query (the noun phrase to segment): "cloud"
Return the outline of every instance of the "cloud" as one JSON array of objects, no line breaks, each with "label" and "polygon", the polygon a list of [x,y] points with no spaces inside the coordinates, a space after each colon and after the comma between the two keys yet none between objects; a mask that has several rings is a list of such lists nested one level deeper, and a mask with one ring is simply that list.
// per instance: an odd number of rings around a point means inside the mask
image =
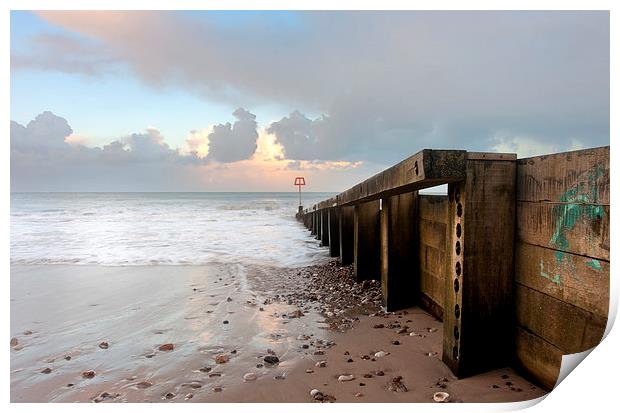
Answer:
[{"label": "cloud", "polygon": [[257,128],[256,116],[242,108],[238,108],[232,113],[237,119],[232,126],[230,123],[215,125],[212,132],[209,135],[209,158],[219,162],[232,162],[250,158],[255,153],[257,146],[256,141],[258,137]]},{"label": "cloud", "polygon": [[545,154],[550,154],[565,151],[570,151],[584,149],[585,145],[577,139],[569,139],[564,144],[560,145],[553,143],[547,142],[543,139],[538,139],[528,136],[515,136],[505,133],[498,133],[494,138],[495,142],[490,149],[497,152],[516,153],[519,158],[523,158]]},{"label": "cloud", "polygon": [[30,121],[25,127],[17,122],[11,121],[10,127],[11,141],[11,149],[20,152],[30,151],[41,152],[47,152],[55,150],[61,150],[66,147],[65,138],[71,135],[73,131],[65,119],[57,116],[47,110],[37,116],[34,120]]},{"label": "cloud", "polygon": [[365,172],[358,172],[362,163],[311,161],[295,162],[285,158],[281,146],[276,141],[276,137],[263,130],[258,134],[254,115],[241,108],[233,112],[237,120],[233,125],[228,124],[191,131],[184,148],[171,148],[159,130],[150,126],[144,132],[131,134],[115,139],[100,147],[91,147],[84,144],[89,139],[75,135],[67,120],[50,112],[43,112],[25,126],[11,120],[11,191],[158,191],[247,190],[289,190],[292,170],[315,174],[336,169],[341,174],[335,178],[317,177],[316,181],[335,190],[337,184],[346,185],[362,178]]},{"label": "cloud", "polygon": [[[257,13],[240,21],[230,12],[224,25],[218,13],[63,11],[38,12],[43,19],[69,32],[74,37],[47,39],[45,34],[32,40],[48,57],[37,61],[37,49],[12,53],[22,59],[33,58],[27,68],[32,69],[109,73],[109,65],[92,65],[92,61],[113,62],[126,68],[144,83],[155,88],[177,87],[209,99],[245,106],[269,103],[298,110],[270,126],[289,157],[392,163],[424,147],[461,148],[486,151],[494,147],[496,134],[506,130],[515,136],[532,136],[563,149],[569,135],[589,146],[609,144],[609,13],[596,11],[506,12],[429,12],[294,12],[288,25],[276,20],[270,12]],[[216,145],[211,158],[222,160],[243,158],[250,150],[250,123],[239,151]],[[214,141],[226,142],[237,137],[234,127],[223,124],[213,130]],[[77,43],[96,44],[86,55]]]}]

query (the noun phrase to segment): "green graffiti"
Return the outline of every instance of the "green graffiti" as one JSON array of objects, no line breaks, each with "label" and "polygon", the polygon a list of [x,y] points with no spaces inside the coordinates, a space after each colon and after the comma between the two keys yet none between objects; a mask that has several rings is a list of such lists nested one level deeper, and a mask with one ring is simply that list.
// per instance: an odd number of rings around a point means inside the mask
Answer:
[{"label": "green graffiti", "polygon": [[[597,219],[602,219],[604,215],[604,208],[600,205],[593,205],[591,204],[598,201],[598,188],[596,184],[596,179],[603,175],[605,171],[603,165],[596,165],[587,175],[588,183],[583,182],[578,184],[564,193],[560,198],[562,204],[554,206],[553,210],[553,214],[556,218],[555,229],[549,243],[554,248],[560,250],[565,250],[569,247],[569,243],[566,234],[569,231],[573,229],[576,223],[584,218],[591,221]],[[565,254],[558,250],[555,254],[557,263],[559,264],[565,259]]]},{"label": "green graffiti", "polygon": [[556,284],[561,285],[561,281],[559,273],[552,277],[547,273],[544,270],[544,264],[542,258],[540,261],[540,274],[542,277],[547,279]]},{"label": "green graffiti", "polygon": [[597,271],[601,271],[602,270],[602,266],[600,261],[596,259],[591,259],[590,261],[585,264]]}]

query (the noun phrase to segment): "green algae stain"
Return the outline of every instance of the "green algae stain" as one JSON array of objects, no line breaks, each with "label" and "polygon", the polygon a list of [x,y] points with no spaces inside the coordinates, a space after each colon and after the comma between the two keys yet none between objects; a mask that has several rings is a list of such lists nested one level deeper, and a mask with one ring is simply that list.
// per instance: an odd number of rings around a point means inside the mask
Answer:
[{"label": "green algae stain", "polygon": [[602,266],[600,261],[596,259],[591,259],[590,261],[585,264],[597,271],[601,271],[602,270]]},{"label": "green algae stain", "polygon": [[553,277],[548,274],[548,273],[544,271],[544,264],[542,258],[540,261],[540,276],[549,280],[554,283],[558,285],[561,285],[561,276],[559,273],[553,276]]},{"label": "green algae stain", "polygon": [[[553,210],[553,214],[555,218],[555,230],[550,240],[549,244],[554,248],[560,250],[565,250],[569,247],[569,243],[566,234],[573,229],[577,222],[584,219],[591,221],[604,218],[604,208],[600,205],[592,205],[592,203],[598,201],[598,189],[595,180],[604,174],[604,167],[601,165],[597,165],[587,173],[588,183],[583,182],[578,184],[564,193],[560,198],[562,204],[554,206]],[[566,258],[564,252],[556,251],[556,262],[559,264]]]},{"label": "green algae stain", "polygon": [[[554,254],[557,267],[555,273],[562,266],[568,274],[574,274],[574,266],[571,256],[564,253],[569,247],[567,233],[572,230],[578,222],[585,219],[589,221],[600,220],[604,217],[604,210],[603,206],[591,204],[598,201],[598,188],[595,181],[605,173],[605,169],[602,164],[598,164],[586,173],[587,182],[582,182],[567,190],[560,198],[561,204],[554,206],[552,212],[555,219],[555,229],[549,242],[550,246],[556,250]],[[544,262],[540,260],[540,276],[547,279],[556,284],[561,285],[561,272],[551,275],[544,270]],[[594,259],[586,264],[598,271],[602,269],[600,261]]]}]

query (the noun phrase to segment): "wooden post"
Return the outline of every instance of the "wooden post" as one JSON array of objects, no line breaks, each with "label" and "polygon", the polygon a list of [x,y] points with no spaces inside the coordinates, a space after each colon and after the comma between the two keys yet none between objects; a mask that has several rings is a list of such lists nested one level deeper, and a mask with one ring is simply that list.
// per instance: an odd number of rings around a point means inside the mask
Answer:
[{"label": "wooden post", "polygon": [[321,238],[321,210],[316,210],[315,213],[315,227],[316,225],[315,239],[320,240]]},{"label": "wooden post", "polygon": [[333,207],[328,209],[328,229],[329,237],[330,257],[338,257],[340,252],[339,235],[339,208]]},{"label": "wooden post", "polygon": [[379,236],[379,201],[372,201],[363,203],[354,206],[354,273],[357,281],[369,279],[380,279]]},{"label": "wooden post", "polygon": [[513,298],[516,173],[516,156],[508,157],[504,154],[490,154],[468,153],[465,180],[448,186],[449,204],[449,230],[448,245],[450,257],[447,269],[443,326],[443,360],[457,377],[464,377],[508,365],[513,354],[514,333]]},{"label": "wooden post", "polygon": [[310,223],[311,235],[316,235],[316,212],[312,211],[314,212],[309,212],[310,216]]},{"label": "wooden post", "polygon": [[321,223],[321,236],[320,238],[322,247],[323,246],[328,246],[329,244],[329,224],[328,209],[325,208],[320,210]]},{"label": "wooden post", "polygon": [[354,211],[354,207],[340,207],[339,222],[339,245],[340,253],[339,251],[341,265],[347,265],[353,263],[354,257],[354,216],[353,218]]},{"label": "wooden post", "polygon": [[387,311],[393,311],[413,306],[418,301],[419,293],[419,276],[417,235],[417,204],[418,196],[417,191],[393,196],[381,200],[380,221],[380,246],[381,284],[383,299],[383,304]]}]

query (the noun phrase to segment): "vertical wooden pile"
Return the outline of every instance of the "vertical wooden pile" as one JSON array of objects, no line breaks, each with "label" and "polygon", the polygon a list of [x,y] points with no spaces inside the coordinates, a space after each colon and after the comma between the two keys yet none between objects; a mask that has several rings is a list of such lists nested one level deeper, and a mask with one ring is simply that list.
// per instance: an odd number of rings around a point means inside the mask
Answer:
[{"label": "vertical wooden pile", "polygon": [[339,220],[339,249],[340,261],[342,265],[347,265],[353,263],[354,259],[354,210],[353,212],[354,207],[346,207],[340,207]]},{"label": "vertical wooden pile", "polygon": [[513,259],[515,212],[516,156],[503,154],[488,154],[468,153],[465,180],[448,186],[449,205],[449,229],[448,246],[450,250],[446,280],[445,305],[443,315],[443,360],[459,378],[511,364],[513,342],[513,301],[514,263]]},{"label": "vertical wooden pile", "polygon": [[413,306],[418,301],[419,293],[419,276],[417,235],[417,209],[418,193],[415,191],[385,198],[381,200],[380,221],[380,249],[381,281],[383,304],[387,311],[393,311]]},{"label": "vertical wooden pile", "polygon": [[379,201],[371,201],[369,202],[361,203],[354,206],[354,223],[353,227],[354,239],[354,274],[357,281],[362,281],[368,279],[380,279],[379,232]]}]

